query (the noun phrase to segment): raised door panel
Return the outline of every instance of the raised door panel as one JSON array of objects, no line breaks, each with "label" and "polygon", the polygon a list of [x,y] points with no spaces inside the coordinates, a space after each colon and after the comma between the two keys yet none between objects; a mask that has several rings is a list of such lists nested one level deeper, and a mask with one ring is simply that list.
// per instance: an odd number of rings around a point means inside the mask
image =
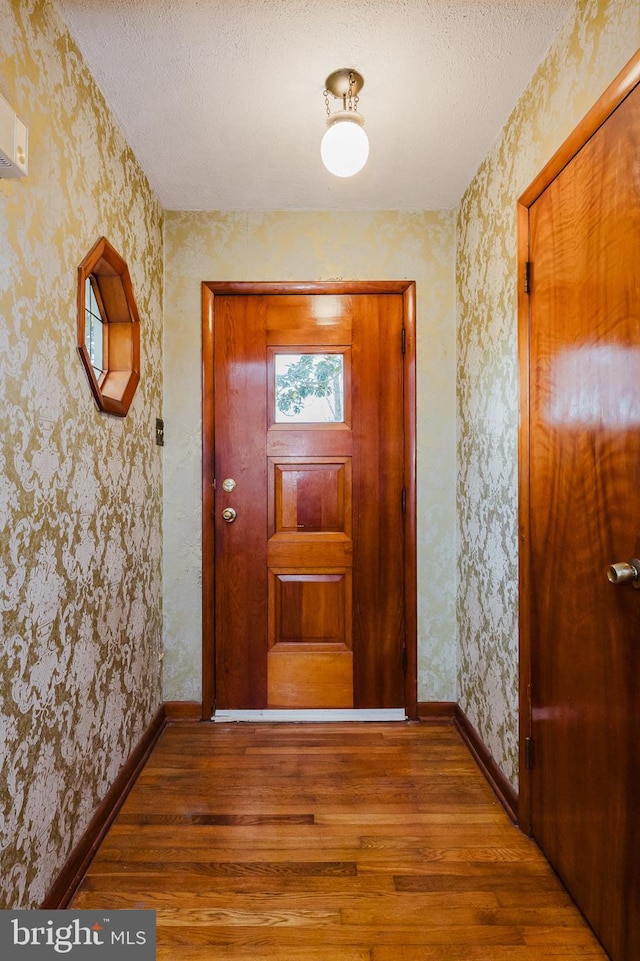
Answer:
[{"label": "raised door panel", "polygon": [[270,459],[271,494],[273,506],[270,512],[272,533],[285,534],[314,533],[343,533],[350,537],[351,533],[351,458],[294,458]]}]

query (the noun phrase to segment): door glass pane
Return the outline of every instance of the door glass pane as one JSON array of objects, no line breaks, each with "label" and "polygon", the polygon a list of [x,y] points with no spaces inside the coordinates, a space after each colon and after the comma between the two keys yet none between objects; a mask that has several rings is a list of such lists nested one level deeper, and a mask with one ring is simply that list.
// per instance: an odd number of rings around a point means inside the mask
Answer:
[{"label": "door glass pane", "polygon": [[86,279],[85,294],[85,343],[97,380],[104,372],[103,348],[104,344],[104,323],[90,277]]},{"label": "door glass pane", "polygon": [[344,366],[342,353],[320,354],[287,354],[275,354],[276,407],[275,416],[276,423],[340,423],[344,421]]}]

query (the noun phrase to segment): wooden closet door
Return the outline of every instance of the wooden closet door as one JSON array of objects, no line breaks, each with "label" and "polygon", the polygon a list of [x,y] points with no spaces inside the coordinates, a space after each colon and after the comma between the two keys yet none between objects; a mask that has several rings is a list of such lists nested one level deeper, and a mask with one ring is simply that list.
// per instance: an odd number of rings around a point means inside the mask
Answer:
[{"label": "wooden closet door", "polygon": [[607,579],[609,566],[640,556],[640,179],[640,88],[636,87],[528,210],[531,271],[530,314],[530,585],[532,666],[531,689],[533,768],[531,775],[531,828],[535,837],[615,961],[632,961],[640,956],[639,860],[640,772],[640,593],[630,582],[614,584]]}]

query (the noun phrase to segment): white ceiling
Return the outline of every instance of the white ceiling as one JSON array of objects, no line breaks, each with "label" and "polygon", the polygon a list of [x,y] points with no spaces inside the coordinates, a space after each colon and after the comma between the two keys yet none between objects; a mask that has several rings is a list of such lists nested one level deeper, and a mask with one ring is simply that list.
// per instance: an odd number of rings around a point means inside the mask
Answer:
[{"label": "white ceiling", "polygon": [[[455,206],[569,11],[574,0],[320,0],[57,0],[60,11],[165,209],[435,209]],[[320,163],[319,146],[326,120],[323,91],[327,74],[340,67],[353,67],[365,76],[359,106],[370,141],[370,161],[360,174],[344,180],[331,176]]]}]

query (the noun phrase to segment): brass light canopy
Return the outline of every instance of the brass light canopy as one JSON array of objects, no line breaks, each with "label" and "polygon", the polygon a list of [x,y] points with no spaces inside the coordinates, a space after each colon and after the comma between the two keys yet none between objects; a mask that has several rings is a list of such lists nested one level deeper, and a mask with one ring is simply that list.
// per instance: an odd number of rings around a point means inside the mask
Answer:
[{"label": "brass light canopy", "polygon": [[[359,72],[352,68],[342,68],[333,72],[326,78],[325,85],[325,89],[337,99],[344,99],[350,95],[357,96],[364,85],[364,78]],[[347,109],[345,105],[342,109]]]}]

